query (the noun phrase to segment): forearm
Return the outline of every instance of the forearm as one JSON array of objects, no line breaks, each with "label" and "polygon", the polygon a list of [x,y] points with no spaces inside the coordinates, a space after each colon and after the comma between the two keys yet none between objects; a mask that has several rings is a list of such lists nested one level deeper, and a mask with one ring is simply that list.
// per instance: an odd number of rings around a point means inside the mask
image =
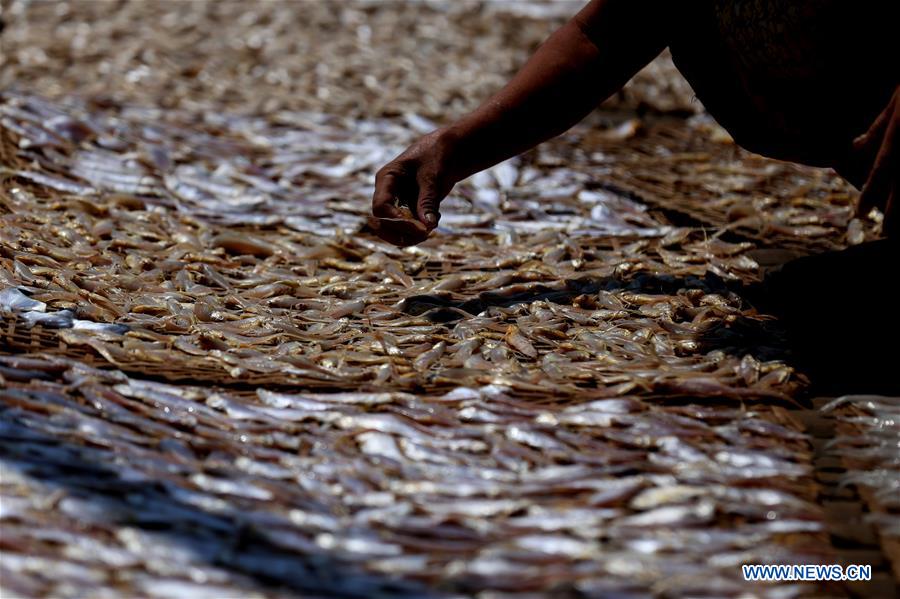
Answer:
[{"label": "forearm", "polygon": [[594,0],[574,18],[550,36],[513,79],[505,87],[476,110],[440,132],[454,156],[454,168],[459,179],[519,153],[563,132],[579,121],[606,98],[615,92],[668,44],[663,30],[671,10],[666,8],[671,2],[655,0]]},{"label": "forearm", "polygon": [[402,247],[422,242],[438,224],[440,203],[459,180],[523,151],[566,130],[622,85],[667,45],[667,34],[680,2],[673,0],[592,0],[578,15],[549,38],[508,85],[475,111],[452,125],[422,137],[377,172],[375,180],[370,227],[384,239]]}]

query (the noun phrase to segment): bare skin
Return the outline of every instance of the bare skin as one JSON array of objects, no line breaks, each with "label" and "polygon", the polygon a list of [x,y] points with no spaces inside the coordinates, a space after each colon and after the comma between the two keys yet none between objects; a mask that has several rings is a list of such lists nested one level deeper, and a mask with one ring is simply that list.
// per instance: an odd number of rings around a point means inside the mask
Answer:
[{"label": "bare skin", "polygon": [[900,72],[896,58],[900,50],[888,24],[897,22],[895,3],[870,0],[859,5],[843,0],[749,0],[739,3],[720,0],[677,2],[670,0],[593,0],[549,38],[501,91],[457,122],[422,137],[377,173],[370,225],[383,239],[402,246],[421,243],[438,224],[440,203],[458,181],[566,131],[617,90],[666,47],[710,113],[746,148],[772,157],[834,168],[862,190],[859,210],[864,214],[876,206],[886,214],[885,230],[893,234],[898,224],[900,158],[897,131],[900,120]]}]

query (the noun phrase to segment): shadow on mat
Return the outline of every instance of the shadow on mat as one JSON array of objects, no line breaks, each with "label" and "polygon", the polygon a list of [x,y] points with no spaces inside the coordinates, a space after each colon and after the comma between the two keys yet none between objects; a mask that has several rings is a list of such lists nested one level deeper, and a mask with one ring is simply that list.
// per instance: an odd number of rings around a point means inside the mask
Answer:
[{"label": "shadow on mat", "polygon": [[704,352],[720,350],[733,355],[751,355],[761,360],[786,360],[811,377],[814,392],[822,394],[855,393],[900,393],[900,372],[893,372],[900,364],[900,306],[897,290],[900,285],[900,242],[883,240],[844,250],[796,259],[769,273],[762,284],[744,286],[713,275],[680,277],[642,273],[626,278],[609,277],[568,280],[553,286],[532,285],[527,291],[510,294],[486,292],[466,301],[454,301],[447,295],[419,295],[404,299],[400,309],[409,314],[423,316],[434,322],[451,323],[480,313],[494,307],[505,308],[541,300],[568,305],[580,295],[595,294],[599,291],[628,291],[645,294],[674,294],[683,289],[699,289],[706,293],[733,294],[762,313],[777,316],[777,321],[743,318],[702,331],[697,340]]},{"label": "shadow on mat", "polygon": [[[736,296],[745,302],[747,289],[739,283],[727,281],[711,273],[703,277],[692,276],[682,277],[661,274],[640,273],[626,278],[612,277],[565,280],[559,285],[530,285],[527,291],[516,293],[483,292],[474,298],[463,301],[453,301],[448,295],[419,295],[406,298],[399,307],[407,314],[424,317],[434,322],[452,323],[465,318],[469,318],[491,308],[507,308],[536,301],[544,301],[561,304],[571,304],[578,296],[595,294],[599,291],[625,291],[642,294],[675,295],[681,290],[696,289],[725,296]],[[701,331],[696,340],[704,354],[717,349],[729,354],[741,356],[749,354],[760,360],[788,360],[790,354],[784,332],[774,320],[755,319],[740,317],[731,322],[713,323]]]},{"label": "shadow on mat", "polygon": [[[54,427],[50,422],[38,423],[35,419],[51,420],[51,416],[9,407],[0,403],[0,461],[5,469],[17,471],[39,482],[48,492],[63,491],[61,501],[69,501],[68,513],[75,509],[80,524],[115,528],[123,526],[141,530],[153,536],[175,543],[199,563],[227,569],[237,579],[231,582],[238,597],[269,588],[307,595],[362,599],[376,597],[429,598],[437,595],[415,584],[364,572],[322,550],[314,553],[277,544],[254,530],[240,510],[232,509],[212,512],[174,497],[163,480],[155,480],[150,472],[145,476],[139,469],[140,457],[96,447],[72,445],[63,438],[36,431],[30,424]],[[272,514],[271,528],[278,532],[279,516]],[[63,435],[65,425],[57,424]],[[290,540],[290,533],[281,537]],[[7,395],[16,390],[6,389]]]},{"label": "shadow on mat", "polygon": [[867,393],[900,394],[900,302],[897,298],[900,285],[900,241],[881,240],[843,250],[797,259],[769,273],[762,285],[748,290],[750,301],[762,311],[777,316],[787,333],[795,364],[811,378],[814,392],[821,394]]}]

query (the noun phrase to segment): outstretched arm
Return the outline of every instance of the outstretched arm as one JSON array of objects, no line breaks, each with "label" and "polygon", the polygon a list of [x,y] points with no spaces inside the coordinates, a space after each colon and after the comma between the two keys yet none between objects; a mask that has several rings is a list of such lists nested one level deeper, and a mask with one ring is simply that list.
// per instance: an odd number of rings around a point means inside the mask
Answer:
[{"label": "outstretched arm", "polygon": [[[583,118],[602,101],[616,91],[669,44],[665,33],[676,10],[671,0],[592,0],[581,12],[551,35],[507,85],[477,109],[449,126],[426,135],[378,172],[373,200],[373,228],[385,239],[399,245],[410,245],[422,241],[437,224],[439,204],[457,182],[472,174],[519,153],[563,132]],[[407,208],[415,218],[406,218],[402,207]]]}]

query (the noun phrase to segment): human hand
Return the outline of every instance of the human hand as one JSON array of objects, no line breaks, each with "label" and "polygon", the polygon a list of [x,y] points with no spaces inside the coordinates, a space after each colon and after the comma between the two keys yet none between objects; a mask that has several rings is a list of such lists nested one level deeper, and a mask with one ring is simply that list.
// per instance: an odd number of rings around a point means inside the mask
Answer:
[{"label": "human hand", "polygon": [[439,204],[458,180],[451,167],[453,143],[440,131],[436,131],[421,138],[396,158],[379,170],[376,176],[369,227],[382,239],[402,247],[418,244],[426,239],[431,231],[436,228],[440,217]]},{"label": "human hand", "polygon": [[898,132],[900,128],[900,86],[898,86],[885,109],[881,112],[867,132],[853,141],[854,151],[867,156],[874,156],[860,196],[857,210],[860,215],[865,216],[875,207],[879,208],[884,215],[883,232],[890,237],[900,234],[900,181],[900,138]]}]

